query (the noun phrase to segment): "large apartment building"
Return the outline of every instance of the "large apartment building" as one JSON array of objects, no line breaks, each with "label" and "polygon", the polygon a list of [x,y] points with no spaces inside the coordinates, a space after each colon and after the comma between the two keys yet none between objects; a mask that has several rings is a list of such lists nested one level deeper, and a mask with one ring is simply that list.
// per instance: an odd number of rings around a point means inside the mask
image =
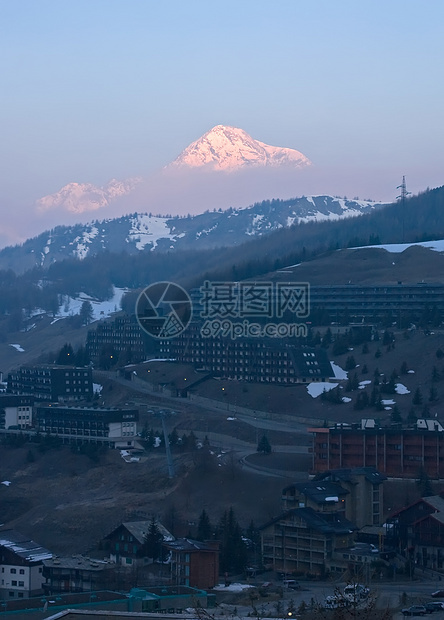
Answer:
[{"label": "large apartment building", "polygon": [[70,366],[50,365],[38,365],[34,366],[23,366],[8,375],[7,392],[11,394],[32,396],[37,400],[54,402],[64,400],[91,400],[93,396],[92,373],[91,368],[82,368]]},{"label": "large apartment building", "polygon": [[137,409],[126,409],[95,407],[55,406],[36,406],[35,419],[36,428],[43,434],[58,436],[66,444],[77,444],[90,443],[100,445],[106,445],[110,447],[133,447],[137,434],[137,425],[139,414]]},{"label": "large apartment building", "polygon": [[89,358],[95,363],[103,362],[104,358],[112,356],[112,358],[116,360],[120,358],[124,363],[137,363],[142,361],[146,358],[148,337],[141,329],[134,315],[124,315],[117,317],[111,321],[100,321],[95,328],[88,331],[86,347]]},{"label": "large apartment building", "polygon": [[[327,570],[341,571],[346,569],[350,561],[349,550],[354,548],[356,532],[366,525],[379,525],[382,520],[382,483],[387,478],[371,467],[366,468],[329,471],[313,480],[289,485],[282,490],[283,512],[260,528],[261,534],[263,564],[275,570],[287,573],[301,573],[322,574]],[[367,555],[361,548],[358,563],[378,558],[371,550]]]},{"label": "large apartment building", "polygon": [[323,309],[328,312],[332,320],[339,319],[346,313],[351,321],[372,320],[377,320],[389,314],[395,320],[408,316],[419,318],[426,308],[436,308],[439,312],[444,312],[444,285],[439,283],[433,284],[428,283],[406,284],[399,282],[398,284],[360,285],[353,284],[339,285],[316,285],[310,287],[310,303],[312,309]]},{"label": "large apartment building", "polygon": [[208,338],[203,336],[201,332],[202,323],[194,322],[175,339],[162,341],[160,347],[160,354],[162,358],[174,359],[180,363],[193,364],[196,370],[210,372],[216,377],[243,381],[273,383],[288,385],[318,381],[328,381],[333,374],[325,349],[301,346],[277,339],[253,338],[245,338],[233,339],[221,336]]},{"label": "large apartment building", "polygon": [[387,476],[403,478],[418,478],[420,471],[424,471],[430,478],[439,479],[444,477],[444,429],[438,421],[434,420],[418,420],[415,428],[381,427],[372,420],[363,420],[361,424],[338,424],[330,428],[313,428],[309,429],[313,434],[313,459],[312,474],[340,468],[374,467]]}]

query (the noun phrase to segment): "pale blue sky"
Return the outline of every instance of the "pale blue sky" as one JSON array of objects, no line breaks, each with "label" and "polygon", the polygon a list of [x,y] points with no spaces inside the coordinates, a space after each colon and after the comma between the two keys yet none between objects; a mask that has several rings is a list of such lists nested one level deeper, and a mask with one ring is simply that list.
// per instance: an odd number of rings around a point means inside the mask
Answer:
[{"label": "pale blue sky", "polygon": [[404,173],[413,192],[444,183],[444,91],[444,2],[440,0],[234,0],[0,0],[0,209],[29,207],[34,199],[57,190],[70,181],[104,184],[110,179],[149,174],[175,158],[182,149],[216,124],[236,125],[265,143],[299,149],[317,165],[344,179],[344,194],[355,190],[351,179],[365,179],[365,187],[374,184],[374,199],[391,199]]}]

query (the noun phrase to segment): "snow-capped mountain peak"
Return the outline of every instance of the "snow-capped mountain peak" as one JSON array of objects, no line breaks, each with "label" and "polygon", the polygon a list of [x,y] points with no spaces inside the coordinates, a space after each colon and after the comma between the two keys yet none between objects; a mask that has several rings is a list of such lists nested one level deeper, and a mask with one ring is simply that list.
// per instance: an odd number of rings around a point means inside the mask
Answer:
[{"label": "snow-capped mountain peak", "polygon": [[250,166],[283,166],[304,167],[311,164],[310,160],[297,150],[286,148],[271,146],[252,138],[248,133],[241,129],[222,125],[217,125],[197,140],[189,145],[170,165],[193,168],[205,166],[213,170],[222,170],[231,171]]},{"label": "snow-capped mountain peak", "polygon": [[72,182],[61,188],[58,192],[46,196],[36,201],[36,207],[39,212],[45,212],[55,208],[61,208],[69,212],[79,214],[88,211],[94,211],[108,206],[110,202],[133,191],[136,186],[142,179],[137,178],[132,178],[122,181],[113,179],[106,185],[102,187],[98,187],[90,183],[82,183]]}]

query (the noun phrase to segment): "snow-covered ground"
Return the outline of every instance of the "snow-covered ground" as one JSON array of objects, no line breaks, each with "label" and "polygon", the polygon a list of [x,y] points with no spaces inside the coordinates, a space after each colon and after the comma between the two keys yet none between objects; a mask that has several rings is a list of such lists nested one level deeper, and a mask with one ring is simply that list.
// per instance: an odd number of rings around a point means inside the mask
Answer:
[{"label": "snow-covered ground", "polygon": [[400,383],[398,383],[397,385],[396,383],[395,389],[396,393],[401,395],[406,394],[410,394],[410,392],[407,388],[407,387]]},{"label": "snow-covered ground", "polygon": [[249,584],[233,583],[232,583],[226,586],[223,584],[219,584],[216,586],[214,586],[213,590],[219,591],[236,592],[241,592],[245,590],[249,589],[255,586]]},{"label": "snow-covered ground", "polygon": [[400,253],[406,250],[407,248],[415,246],[421,246],[436,251],[440,252],[444,252],[444,240],[438,240],[434,241],[427,241],[415,243],[394,244],[376,245],[365,246],[361,247],[353,248],[351,249],[357,249],[376,248],[383,249],[391,253]]},{"label": "snow-covered ground", "polygon": [[340,380],[347,379],[348,377],[348,372],[342,369],[340,366],[333,362],[331,362],[331,366],[334,374],[333,375],[334,378]]},{"label": "snow-covered ground", "polygon": [[111,299],[103,301],[98,301],[84,293],[81,293],[76,297],[65,296],[57,314],[58,319],[76,315],[79,314],[81,307],[84,301],[88,301],[91,303],[93,311],[93,321],[103,318],[108,318],[114,313],[120,311],[122,297],[126,293],[128,289],[114,287],[113,295]]},{"label": "snow-covered ground", "polygon": [[315,398],[321,395],[325,391],[329,391],[337,387],[338,383],[320,382],[312,383],[307,386],[307,390],[310,396]]},{"label": "snow-covered ground", "polygon": [[366,386],[371,384],[371,380],[366,380],[359,382],[358,388],[361,389],[365,389]]},{"label": "snow-covered ground", "polygon": [[175,241],[177,235],[171,234],[171,229],[168,224],[169,218],[165,218],[153,216],[146,214],[138,214],[130,220],[132,227],[128,235],[127,241],[136,241],[136,246],[138,250],[143,250],[147,244],[152,244],[151,250],[155,249],[158,243],[159,239],[167,239],[171,241]]},{"label": "snow-covered ground", "polygon": [[22,348],[21,345],[17,344],[10,344],[10,346],[14,348],[19,352],[23,352],[26,350]]}]

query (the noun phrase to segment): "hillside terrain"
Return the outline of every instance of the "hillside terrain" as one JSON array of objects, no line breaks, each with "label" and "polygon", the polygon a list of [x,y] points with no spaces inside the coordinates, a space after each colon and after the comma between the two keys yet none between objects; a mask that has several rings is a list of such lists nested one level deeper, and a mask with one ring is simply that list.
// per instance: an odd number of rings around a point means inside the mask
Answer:
[{"label": "hillside terrain", "polygon": [[444,247],[441,243],[438,251],[419,245],[408,246],[403,252],[393,252],[388,249],[375,247],[370,247],[343,249],[330,252],[313,260],[296,265],[282,268],[278,271],[267,274],[262,278],[278,281],[307,281],[310,285],[349,284],[367,285],[376,284],[393,284],[444,283]]},{"label": "hillside terrain", "polygon": [[264,201],[244,208],[208,211],[199,215],[185,217],[157,216],[150,213],[135,213],[114,219],[96,220],[88,224],[78,224],[71,226],[58,226],[26,241],[21,245],[6,248],[0,251],[0,269],[11,269],[18,274],[35,267],[46,268],[55,262],[70,258],[83,259],[105,253],[124,254],[138,254],[142,252],[166,253],[171,251],[208,249],[240,245],[251,238],[267,235],[276,230],[289,227],[300,222],[331,221],[357,216],[382,208],[383,204],[366,201],[350,200],[328,196],[312,196],[284,200]]},{"label": "hillside terrain", "polygon": [[[394,346],[386,347],[380,342],[369,343],[367,353],[360,347],[334,357],[334,361],[343,368],[352,354],[357,366],[348,373],[350,378],[356,373],[363,389],[347,390],[347,380],[340,381],[341,395],[351,401],[335,404],[309,395],[305,386],[290,388],[249,384],[230,382],[211,381],[201,384],[199,394],[220,401],[221,386],[226,388],[225,405],[265,408],[273,415],[275,430],[262,428],[263,421],[251,419],[249,424],[232,412],[199,407],[185,399],[163,399],[160,394],[141,393],[130,382],[118,383],[114,372],[96,374],[95,379],[103,386],[100,401],[106,405],[137,406],[141,412],[141,424],[159,430],[161,425],[156,412],[159,407],[174,407],[175,413],[167,418],[168,430],[177,429],[179,434],[193,430],[199,438],[209,435],[211,443],[226,447],[212,450],[216,454],[173,451],[177,476],[172,482],[168,478],[164,452],[147,452],[139,463],[128,464],[121,459],[118,451],[108,451],[100,455],[98,462],[67,447],[42,449],[37,444],[27,444],[18,448],[0,446],[0,479],[11,481],[11,486],[0,485],[2,521],[28,534],[57,553],[70,553],[88,550],[121,520],[157,513],[167,524],[173,511],[178,533],[186,535],[204,507],[215,522],[227,506],[233,505],[242,525],[246,528],[251,518],[259,525],[280,511],[280,490],[294,476],[307,475],[309,455],[290,453],[294,446],[307,450],[309,438],[303,428],[329,421],[355,422],[364,417],[377,417],[382,424],[389,424],[393,403],[380,412],[373,407],[358,411],[353,406],[359,394],[365,391],[371,393],[377,368],[381,381],[395,370],[399,376],[397,380],[410,393],[386,395],[387,401],[395,401],[404,420],[412,408],[417,416],[423,415],[424,405],[428,405],[430,416],[439,415],[444,394],[444,362],[435,353],[444,347],[444,332],[427,335],[417,332],[406,337],[401,333],[395,334]],[[239,458],[256,452],[257,437],[266,432],[273,449],[271,457],[256,455],[261,467],[282,470],[282,479],[239,467]],[[391,508],[415,497],[418,491],[413,483],[400,483],[388,496],[386,508]],[[156,364],[151,370],[158,369],[163,381],[168,379],[168,364]],[[412,398],[418,386],[423,392],[422,406],[413,406]],[[437,395],[432,404],[428,402],[429,388],[436,386]],[[400,372],[404,361],[408,367],[405,375]],[[292,477],[284,478],[286,469],[294,472]],[[279,423],[279,419],[289,426],[287,432]],[[433,379],[433,366],[438,372]],[[381,356],[374,357],[379,348]]]}]

